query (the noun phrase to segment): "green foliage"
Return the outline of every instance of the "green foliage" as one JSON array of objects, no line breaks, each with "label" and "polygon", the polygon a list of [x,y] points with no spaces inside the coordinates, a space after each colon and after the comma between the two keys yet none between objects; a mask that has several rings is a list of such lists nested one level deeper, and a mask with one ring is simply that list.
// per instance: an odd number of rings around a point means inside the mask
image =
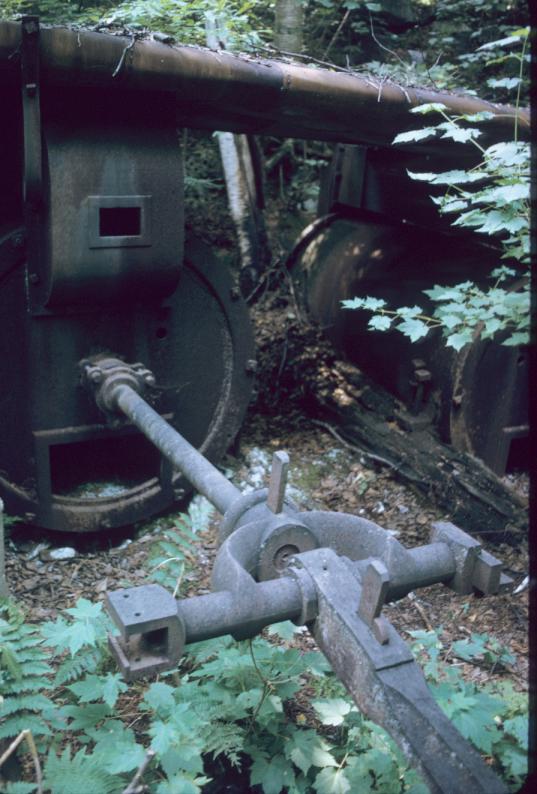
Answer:
[{"label": "green foliage", "polygon": [[0,14],[6,18],[37,12],[44,23],[65,24],[76,24],[120,29],[125,28],[135,31],[155,30],[176,38],[182,44],[205,44],[205,21],[208,13],[218,18],[219,32],[228,49],[248,49],[261,42],[262,31],[255,28],[262,4],[257,0],[163,0],[127,0],[118,4],[107,0],[92,0],[88,2],[68,0],[42,0],[38,3],[27,0],[4,0],[0,5]]},{"label": "green foliage", "polygon": [[151,575],[154,581],[172,590],[174,597],[181,593],[181,587],[185,573],[188,569],[194,553],[194,544],[198,540],[197,533],[207,526],[214,509],[207,500],[201,497],[197,497],[190,503],[188,515],[184,514],[174,521],[174,526],[164,529],[160,534],[159,539],[153,548],[150,559]]},{"label": "green foliage", "polygon": [[71,757],[71,751],[68,746],[61,755],[56,755],[52,750],[48,755],[44,770],[44,785],[50,790],[51,794],[72,794],[77,791],[87,794],[115,794],[123,789],[123,784],[118,778],[111,775],[104,769],[98,753],[87,755],[85,749],[81,749]]},{"label": "green foliage", "polygon": [[458,641],[453,644],[451,649],[453,654],[464,660],[479,660],[493,669],[497,667],[502,667],[513,664],[515,659],[509,649],[499,643],[496,639],[484,634],[472,633],[469,640]]},{"label": "green foliage", "polygon": [[35,737],[45,737],[52,733],[44,716],[53,710],[53,703],[42,691],[47,688],[43,683],[52,671],[47,661],[47,655],[42,646],[42,638],[37,627],[26,625],[21,611],[7,601],[0,605],[0,693],[0,739],[17,736],[22,729],[29,729]]},{"label": "green foliage", "polygon": [[[529,144],[518,141],[518,112],[514,119],[514,140],[483,147],[479,142],[482,130],[473,124],[486,124],[493,114],[487,112],[450,116],[445,105],[436,102],[414,107],[411,112],[418,115],[439,114],[443,120],[437,124],[401,133],[393,141],[397,145],[435,137],[472,145],[479,150],[481,157],[479,164],[470,170],[453,170],[441,173],[408,173],[412,179],[446,187],[444,196],[433,198],[441,214],[456,215],[452,225],[470,229],[496,239],[501,249],[496,258],[508,260],[510,267],[500,266],[498,261],[491,263],[492,286],[479,285],[470,280],[450,287],[436,286],[424,292],[433,306],[432,313],[420,306],[388,308],[385,301],[372,298],[356,298],[342,302],[343,308],[368,310],[374,313],[367,326],[376,331],[398,330],[414,342],[426,336],[431,328],[440,328],[448,346],[458,351],[478,336],[486,340],[501,332],[503,345],[520,345],[529,343],[530,329],[530,290],[528,269],[530,256],[530,159]],[[527,28],[514,31],[510,36],[485,46],[490,52],[522,41],[522,54],[516,56],[520,65],[520,76],[513,86],[517,88],[517,108],[519,100],[525,49],[529,32]]]},{"label": "green foliage", "polygon": [[107,653],[107,634],[116,631],[107,614],[103,612],[101,604],[95,604],[82,597],[74,608],[65,610],[67,618],[60,617],[55,621],[45,622],[41,627],[41,634],[46,645],[54,649],[59,661],[54,678],[54,687],[78,678],[85,673],[96,673]]},{"label": "green foliage", "polygon": [[[29,726],[49,748],[44,770],[46,791],[55,794],[77,791],[115,794],[121,791],[145,758],[148,744],[156,754],[143,779],[154,792],[202,792],[214,769],[226,763],[237,768],[266,794],[317,792],[370,792],[426,794],[426,789],[406,763],[391,738],[360,714],[320,654],[272,644],[263,638],[235,643],[228,637],[192,645],[179,679],[176,673],[166,674],[159,681],[139,684],[129,691],[117,672],[108,670],[107,650],[100,640],[106,621],[101,608],[82,599],[42,633],[34,626],[26,626],[20,613],[6,606],[2,630],[2,649],[8,648],[2,673],[3,692],[12,689],[5,715],[18,714],[20,718],[14,732]],[[441,644],[441,628],[438,632],[411,631],[414,652],[421,661],[435,697],[462,734],[498,765],[509,785],[518,786],[525,774],[527,758],[527,697],[501,681],[479,687],[464,680],[459,667],[444,663],[447,654],[491,670],[515,662],[509,650],[485,634],[472,634],[468,640],[457,641],[446,651]],[[84,656],[88,645],[98,653],[97,673],[84,671],[77,680],[54,692],[50,667],[41,661],[52,641],[61,658],[71,647],[62,627],[66,624],[86,638],[72,653]],[[142,724],[135,733],[121,717],[120,698],[128,694],[130,703],[135,695]],[[311,700],[314,711],[288,707],[301,701],[304,688],[315,693]],[[7,788],[12,793],[32,791],[31,784],[20,783]],[[273,634],[292,636],[287,625],[280,625]],[[40,735],[37,722],[47,727]]]},{"label": "green foliage", "polygon": [[[466,682],[458,666],[440,665],[442,649],[441,628],[436,631],[420,631],[408,632],[414,639],[412,649],[423,665],[432,692],[441,707],[464,737],[470,741],[483,753],[494,758],[503,770],[505,778],[515,790],[519,789],[527,772],[528,724],[528,695],[515,691],[510,682],[495,681],[485,686]],[[514,663],[515,659],[509,649],[487,635],[473,633],[469,639],[454,642],[449,651],[455,656],[483,667],[491,669]]]}]

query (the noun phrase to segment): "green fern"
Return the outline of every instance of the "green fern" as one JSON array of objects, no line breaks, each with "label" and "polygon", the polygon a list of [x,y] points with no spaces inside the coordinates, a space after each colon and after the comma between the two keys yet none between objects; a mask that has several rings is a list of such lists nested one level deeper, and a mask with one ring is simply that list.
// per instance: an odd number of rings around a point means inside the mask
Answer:
[{"label": "green fern", "polygon": [[88,647],[82,649],[77,652],[76,656],[64,658],[57,670],[54,680],[54,686],[56,687],[71,681],[77,680],[85,673],[91,674],[96,672],[102,664],[103,660],[102,651],[98,648]]},{"label": "green fern", "polygon": [[181,514],[174,519],[174,527],[167,527],[161,534],[158,541],[152,549],[152,554],[150,559],[151,571],[151,578],[156,582],[172,590],[175,595],[180,594],[184,576],[192,565],[192,559],[195,555],[196,551],[195,545],[199,540],[197,533],[206,527],[214,510],[211,504],[203,497],[197,497],[192,501],[187,514]]},{"label": "green fern", "polygon": [[38,784],[20,781],[16,781],[12,782],[8,782],[4,785],[3,794],[31,794],[36,791],[37,785]]},{"label": "green fern", "polygon": [[234,722],[221,721],[217,720],[211,724],[211,730],[207,732],[205,739],[205,751],[212,754],[214,759],[223,754],[233,766],[240,768],[241,764],[241,757],[244,747],[244,741],[247,734],[245,728]]},{"label": "green fern", "polygon": [[34,736],[46,736],[52,733],[42,713],[53,710],[53,704],[42,692],[49,688],[49,677],[52,671],[46,660],[46,654],[41,645],[42,640],[36,627],[24,625],[22,612],[7,601],[0,608],[0,686],[3,696],[0,702],[0,738],[16,737],[22,729],[29,729]]},{"label": "green fern", "polygon": [[87,755],[84,749],[79,750],[72,758],[70,747],[67,747],[59,757],[51,750],[46,761],[44,771],[45,775],[44,782],[45,787],[50,790],[51,794],[72,794],[79,792],[86,794],[115,794],[124,788],[124,781],[106,772],[103,768],[100,756],[96,754]]}]

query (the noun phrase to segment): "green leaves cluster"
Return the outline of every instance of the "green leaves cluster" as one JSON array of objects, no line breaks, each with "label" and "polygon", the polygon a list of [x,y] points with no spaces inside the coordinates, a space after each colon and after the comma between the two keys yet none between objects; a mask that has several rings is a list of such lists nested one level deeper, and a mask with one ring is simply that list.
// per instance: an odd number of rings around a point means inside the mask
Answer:
[{"label": "green leaves cluster", "polygon": [[35,739],[51,736],[51,730],[43,716],[49,713],[53,706],[48,696],[43,693],[45,680],[52,672],[47,655],[42,646],[42,637],[37,626],[25,624],[22,611],[7,601],[0,605],[0,740],[15,737],[24,729],[30,729]]},{"label": "green leaves cluster", "polygon": [[240,49],[248,50],[260,43],[263,31],[259,26],[259,17],[263,17],[263,4],[258,0],[125,0],[119,3],[108,0],[42,0],[37,4],[31,0],[1,0],[0,5],[0,17],[8,18],[31,13],[38,13],[43,23],[66,24],[115,28],[128,28],[135,32],[158,31],[174,38],[181,44],[195,44],[205,46],[206,40],[205,19],[210,14],[218,19],[219,33],[225,40],[226,48],[232,50]]},{"label": "green leaves cluster", "polygon": [[344,309],[363,309],[374,312],[367,325],[371,330],[384,331],[395,329],[404,334],[413,342],[425,337],[431,328],[441,328],[447,346],[459,351],[478,335],[483,339],[491,338],[498,333],[508,331],[501,342],[506,345],[521,345],[529,342],[530,318],[530,287],[527,279],[520,288],[509,291],[499,285],[507,279],[514,281],[517,272],[510,268],[501,267],[494,270],[491,275],[495,283],[490,288],[482,288],[470,280],[451,287],[436,285],[431,289],[423,291],[436,305],[431,314],[425,314],[423,308],[417,305],[411,307],[405,306],[394,309],[388,308],[385,300],[368,297],[341,301]]},{"label": "green leaves cluster", "polygon": [[[281,794],[369,792],[426,794],[427,790],[387,734],[360,714],[319,652],[304,652],[260,639],[235,643],[228,637],[193,645],[180,673],[166,674],[154,683],[138,683],[129,689],[115,670],[110,670],[110,658],[101,640],[111,624],[100,606],[81,599],[74,608],[42,629],[24,624],[21,613],[5,606],[0,627],[0,643],[2,650],[2,709],[4,736],[13,736],[28,726],[40,741],[40,752],[46,753],[43,784],[49,794],[69,794],[76,789],[92,794],[120,794],[151,750],[154,755],[143,777],[154,794],[199,793],[214,775],[222,776],[231,766],[241,770],[250,787],[259,786],[263,794]],[[448,651],[443,647],[440,628],[437,632],[411,631],[414,653],[420,658],[435,697],[461,733],[486,755],[491,756],[515,791],[527,770],[527,697],[502,680],[482,688],[465,681],[458,667],[444,663],[447,654],[490,669],[514,663],[511,652],[486,634],[474,634],[467,640],[454,642]],[[82,660],[76,680],[58,687],[50,666],[43,659],[72,654]],[[33,783],[7,783],[6,794],[34,791]],[[295,630],[288,623],[273,627],[272,632],[289,639]],[[296,702],[302,702],[306,686],[311,706],[297,709]],[[94,650],[98,660],[87,669],[87,650]],[[129,724],[138,712],[136,733]],[[73,644],[67,637],[66,626],[72,630]]]},{"label": "green leaves cluster", "polygon": [[[435,631],[409,631],[414,641],[412,648],[424,666],[424,671],[435,699],[463,736],[485,755],[492,756],[499,760],[507,778],[520,785],[527,772],[528,732],[527,696],[515,690],[511,682],[499,681],[483,687],[464,680],[459,667],[441,663],[443,655],[441,637],[442,627]],[[470,638],[454,642],[449,651],[454,656],[486,668],[512,664],[515,660],[510,650],[488,635],[473,633]]]},{"label": "green leaves cluster", "polygon": [[170,589],[175,597],[183,592],[183,585],[195,555],[195,543],[199,541],[198,533],[207,527],[215,509],[205,498],[198,495],[191,502],[187,513],[173,519],[172,526],[161,527],[157,542],[153,545],[149,561],[151,578],[156,582]]},{"label": "green leaves cluster", "polygon": [[[530,257],[530,144],[518,141],[518,111],[514,119],[514,140],[495,144],[485,148],[479,142],[483,130],[473,124],[486,124],[494,115],[488,111],[452,116],[444,104],[434,101],[414,108],[410,112],[421,115],[440,114],[442,122],[398,134],[393,141],[397,145],[436,137],[475,147],[481,155],[479,164],[470,170],[458,169],[440,173],[408,173],[410,178],[447,189],[444,195],[432,198],[441,214],[456,215],[452,225],[469,229],[494,239],[500,247],[496,258],[508,260],[509,266],[500,266],[491,253],[492,286],[479,285],[470,280],[450,287],[437,285],[424,292],[432,309],[419,306],[387,307],[386,302],[375,298],[356,298],[342,302],[343,308],[373,311],[368,327],[372,330],[386,331],[395,328],[414,342],[426,336],[431,328],[440,328],[448,346],[458,351],[478,336],[486,340],[502,332],[502,344],[521,345],[529,343],[530,329],[530,293],[528,269]],[[522,42],[522,54],[518,56],[522,70],[529,29],[522,29],[501,40],[483,46],[490,51]],[[520,95],[521,75],[512,85]]]}]

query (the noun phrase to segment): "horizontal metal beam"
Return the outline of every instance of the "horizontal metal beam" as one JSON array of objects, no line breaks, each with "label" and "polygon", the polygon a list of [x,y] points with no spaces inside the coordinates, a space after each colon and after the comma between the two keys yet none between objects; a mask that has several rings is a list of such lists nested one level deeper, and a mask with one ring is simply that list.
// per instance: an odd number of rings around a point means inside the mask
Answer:
[{"label": "horizontal metal beam", "polygon": [[[119,91],[138,90],[174,92],[182,126],[385,146],[390,145],[396,134],[423,124],[424,120],[409,114],[410,108],[427,102],[442,102],[456,115],[490,111],[495,117],[483,125],[483,142],[512,138],[516,108],[491,103],[466,95],[400,86],[389,81],[375,81],[374,76],[366,78],[358,75],[251,57],[196,47],[162,44],[151,39],[139,40],[88,31],[43,27],[41,31],[40,69],[43,86],[95,86]],[[13,22],[0,22],[0,79],[20,80],[18,55],[21,39],[21,24]],[[405,146],[421,153],[432,151],[446,153],[446,142],[433,141]],[[518,110],[520,137],[529,137],[529,110]],[[463,158],[467,148],[459,145],[456,151]]]}]

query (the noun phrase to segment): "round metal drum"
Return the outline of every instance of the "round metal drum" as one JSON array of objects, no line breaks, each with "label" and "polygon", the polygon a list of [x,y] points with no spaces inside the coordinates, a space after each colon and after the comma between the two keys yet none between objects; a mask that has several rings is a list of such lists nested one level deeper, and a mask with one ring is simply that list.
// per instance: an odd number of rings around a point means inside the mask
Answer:
[{"label": "round metal drum", "polygon": [[[527,373],[524,355],[517,349],[502,346],[496,341],[476,341],[457,354],[446,346],[438,331],[431,331],[425,339],[413,344],[398,331],[379,332],[367,330],[370,312],[345,310],[341,305],[341,300],[367,295],[382,298],[392,307],[420,305],[426,310],[433,309],[423,291],[434,284],[451,285],[470,279],[482,283],[497,259],[497,252],[467,237],[432,231],[406,224],[389,223],[372,213],[358,212],[349,215],[332,214],[320,218],[305,230],[290,257],[289,264],[307,313],[351,360],[405,403],[413,414],[424,412],[436,422],[443,439],[481,458],[497,472],[505,469],[511,429],[525,426],[527,412],[524,384]],[[416,370],[431,377],[419,388],[416,378]]]}]

